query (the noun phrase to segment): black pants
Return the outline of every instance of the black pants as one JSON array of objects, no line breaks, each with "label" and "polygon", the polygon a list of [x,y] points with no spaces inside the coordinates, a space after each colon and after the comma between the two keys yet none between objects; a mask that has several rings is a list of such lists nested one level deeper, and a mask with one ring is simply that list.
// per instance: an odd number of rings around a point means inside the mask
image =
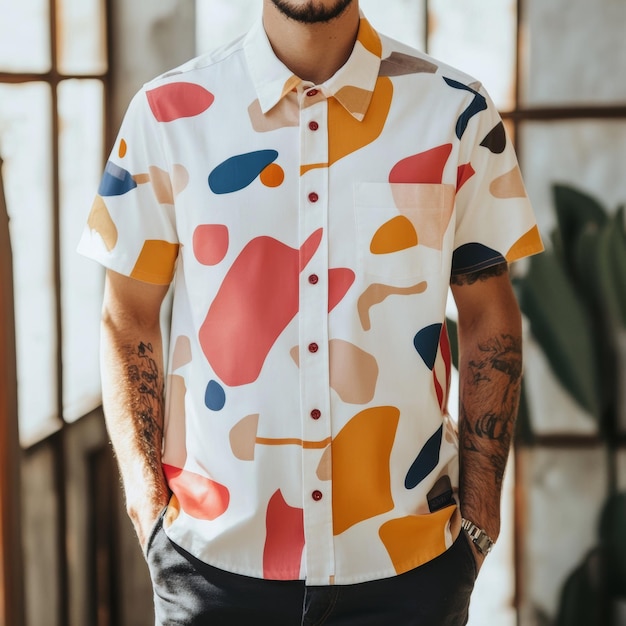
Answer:
[{"label": "black pants", "polygon": [[476,563],[465,533],[461,533],[451,548],[435,559],[409,572],[395,577],[351,585],[307,586],[301,581],[270,581],[233,574],[207,565],[169,540],[158,520],[147,547],[147,559],[153,583],[156,620],[156,626],[245,626],[317,626],[461,626],[467,623],[469,602],[476,575]]}]

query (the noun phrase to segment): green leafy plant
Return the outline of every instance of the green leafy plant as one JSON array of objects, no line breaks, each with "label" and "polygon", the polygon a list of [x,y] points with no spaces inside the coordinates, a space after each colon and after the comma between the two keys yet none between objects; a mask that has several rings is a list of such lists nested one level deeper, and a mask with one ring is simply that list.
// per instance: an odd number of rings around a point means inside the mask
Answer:
[{"label": "green leafy plant", "polygon": [[[555,375],[564,388],[597,423],[599,432],[607,448],[608,499],[601,514],[599,529],[599,545],[590,552],[582,563],[568,578],[563,588],[557,626],[611,625],[611,604],[615,598],[626,598],[626,494],[617,492],[617,450],[621,424],[625,423],[623,394],[626,387],[623,350],[626,333],[626,210],[623,205],[611,216],[594,197],[568,186],[555,185],[553,189],[558,224],[551,234],[551,248],[542,254],[531,258],[528,271],[516,284],[522,310],[530,322],[531,332],[540,344]],[[532,440],[531,422],[527,418],[522,421],[523,437]]]}]

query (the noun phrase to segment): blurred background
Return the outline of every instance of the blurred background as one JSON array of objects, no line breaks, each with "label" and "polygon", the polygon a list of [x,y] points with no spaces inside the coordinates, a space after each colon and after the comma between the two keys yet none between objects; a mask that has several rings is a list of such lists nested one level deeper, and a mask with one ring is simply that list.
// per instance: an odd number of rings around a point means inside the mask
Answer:
[{"label": "blurred background", "polygon": [[[481,572],[472,602],[470,626],[626,625],[626,218],[623,207],[626,199],[626,0],[361,0],[361,8],[377,29],[480,78],[499,108],[517,149],[524,178],[549,252],[515,266],[515,282],[525,316],[525,390],[517,437],[505,483],[503,535]],[[244,32],[260,13],[260,0],[0,0],[0,366],[0,626],[148,626],[154,623],[148,573],[125,510],[100,408],[98,334],[103,274],[100,267],[77,256],[75,248],[125,108],[143,82]]]}]

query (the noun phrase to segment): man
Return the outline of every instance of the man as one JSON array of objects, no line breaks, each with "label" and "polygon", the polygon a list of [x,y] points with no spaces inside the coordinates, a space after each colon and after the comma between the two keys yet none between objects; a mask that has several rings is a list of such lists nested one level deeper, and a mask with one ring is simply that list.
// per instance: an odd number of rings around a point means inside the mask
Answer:
[{"label": "man", "polygon": [[[481,85],[462,73],[376,33],[360,13],[357,0],[264,0],[262,19],[244,38],[148,83],[131,102],[79,249],[107,266],[102,332],[103,406],[123,480],[129,511],[151,570],[158,624],[390,624],[464,625],[475,576],[499,531],[500,490],[517,408],[522,365],[519,315],[506,264],[543,248],[503,124]],[[446,409],[451,363],[444,308],[450,284],[459,313],[460,381],[459,434]],[[173,280],[168,358],[164,365],[160,325],[160,306]]]}]

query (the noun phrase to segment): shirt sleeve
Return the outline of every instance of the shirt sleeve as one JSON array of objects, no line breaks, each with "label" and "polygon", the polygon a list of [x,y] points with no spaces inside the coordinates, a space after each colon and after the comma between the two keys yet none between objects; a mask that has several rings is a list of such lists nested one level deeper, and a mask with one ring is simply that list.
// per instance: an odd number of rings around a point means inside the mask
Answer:
[{"label": "shirt sleeve", "polygon": [[136,279],[155,284],[169,284],[173,277],[179,248],[176,230],[171,170],[164,152],[159,125],[152,111],[145,91],[141,90],[130,103],[112,152],[106,165],[101,182],[78,247],[79,253],[100,263],[107,268]]},{"label": "shirt sleeve", "polygon": [[504,262],[511,262],[542,251],[543,247],[533,211],[526,192],[515,152],[506,132],[505,126],[488,94],[482,87],[472,92],[474,99],[468,110],[474,108],[480,111],[465,127],[457,124],[457,133],[462,129],[456,200],[456,212],[457,216],[451,274],[456,275],[477,271]]}]

